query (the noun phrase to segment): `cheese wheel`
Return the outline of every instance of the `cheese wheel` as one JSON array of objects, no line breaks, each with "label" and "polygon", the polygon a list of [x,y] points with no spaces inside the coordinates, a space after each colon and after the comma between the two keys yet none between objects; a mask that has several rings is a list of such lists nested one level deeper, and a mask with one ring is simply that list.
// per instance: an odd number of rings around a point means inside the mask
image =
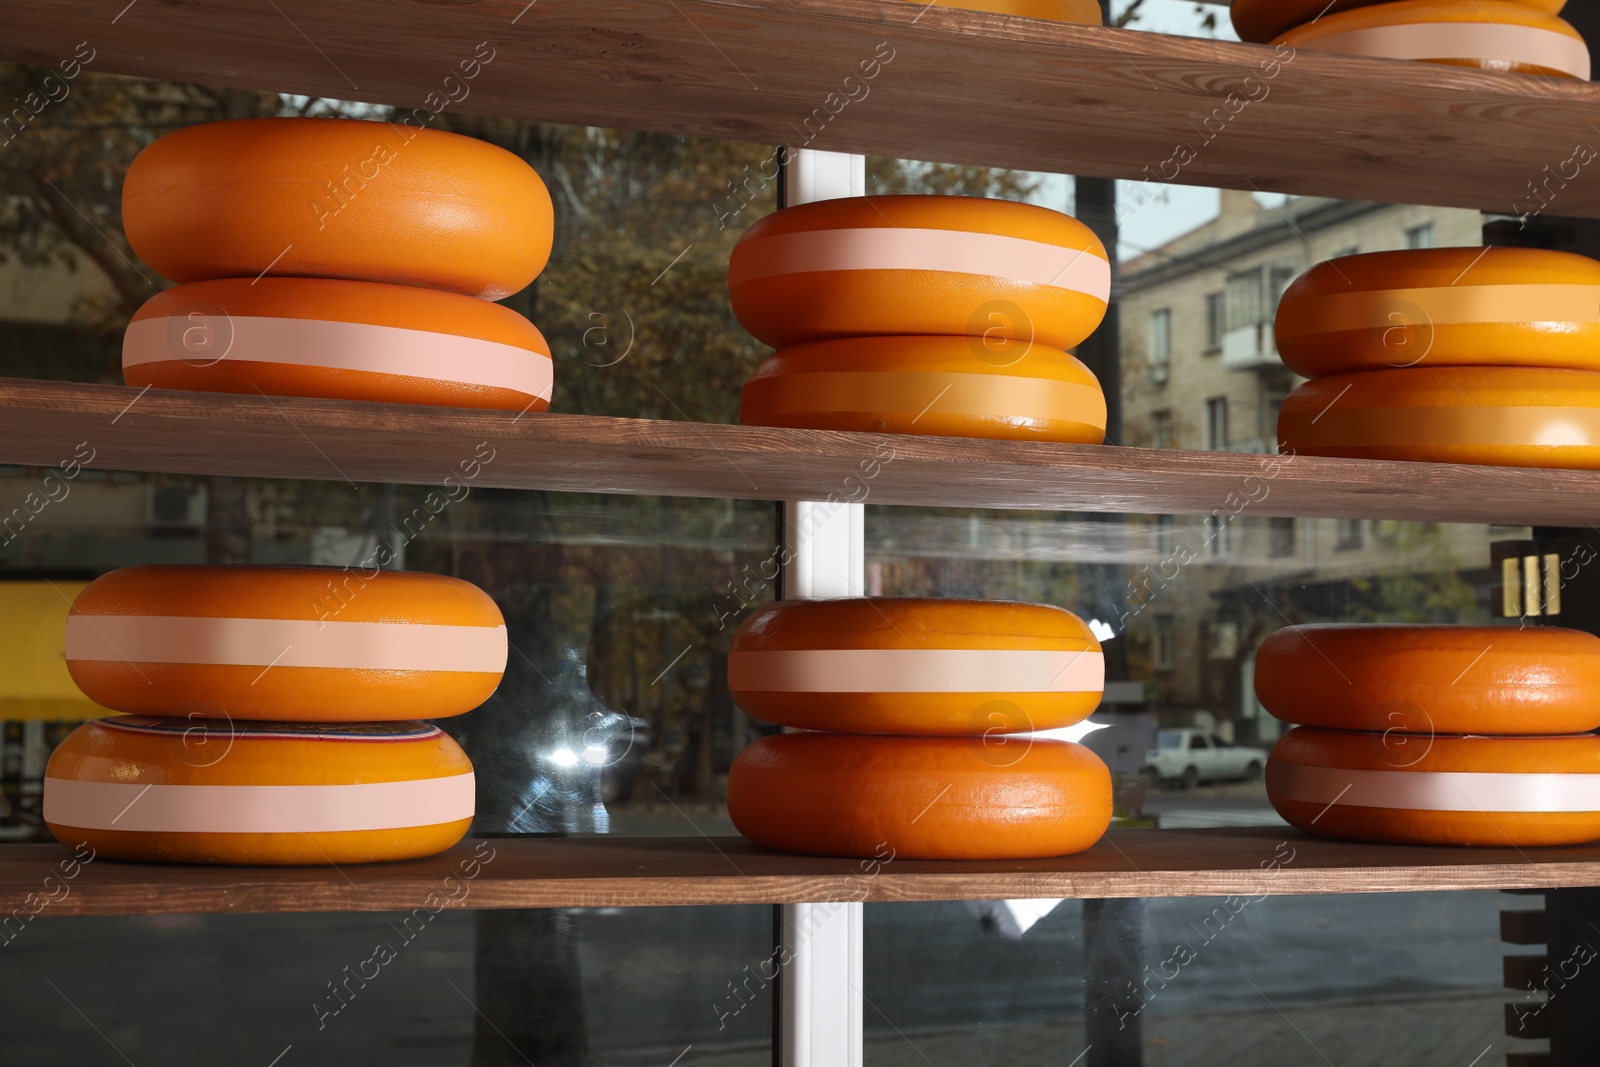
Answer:
[{"label": "cheese wheel", "polygon": [[1418,367],[1324,377],[1301,385],[1284,400],[1277,429],[1286,449],[1300,454],[1520,467],[1600,469],[1600,373],[1567,369]]},{"label": "cheese wheel", "polygon": [[123,373],[129,386],[389,402],[524,411],[547,411],[552,389],[553,365],[546,339],[526,318],[501,305],[455,294],[379,283],[323,279],[265,278],[255,281],[227,279],[181,285],[154,296],[134,314],[123,340]]},{"label": "cheese wheel", "polygon": [[760,364],[743,389],[739,420],[745,424],[886,433],[1098,444],[1104,441],[1106,410],[1102,388],[1090,370],[1068,353],[1039,344],[1001,338],[896,336],[841,339],[798,345],[778,351]]},{"label": "cheese wheel", "polygon": [[243,727],[225,721],[128,716],[103,719],[80,726],[57,747],[47,765],[43,787],[43,817],[52,834],[70,847],[86,844],[98,855],[113,859],[178,863],[300,865],[365,863],[431,856],[452,846],[465,834],[475,813],[473,766],[458,744],[436,727],[418,722],[363,724],[292,723],[265,728]]},{"label": "cheese wheel", "polygon": [[265,118],[208,123],[177,130],[150,143],[131,163],[124,184],[122,206],[125,232],[133,250],[158,273],[176,282],[271,275],[358,279],[439,289],[494,300],[524,289],[546,266],[553,240],[553,208],[545,184],[528,164],[504,149],[473,138],[396,123],[341,119]]},{"label": "cheese wheel", "polygon": [[1269,800],[1289,824],[1311,833],[1363,841],[1437,845],[1525,846],[1575,844],[1600,839],[1600,736],[1589,734],[1545,737],[1410,736],[1297,727],[1282,737],[1272,749],[1264,774]]},{"label": "cheese wheel", "polygon": [[1600,370],[1600,262],[1575,254],[1535,249],[1480,247],[1391,251],[1349,256],[1318,264],[1291,284],[1280,299],[1276,320],[1277,349],[1285,365],[1307,378],[1368,370],[1434,366],[1524,366]]},{"label": "cheese wheel", "polygon": [[[1270,43],[1288,30],[1343,11],[1373,6],[1391,0],[1234,0],[1231,9],[1232,23],[1241,41],[1257,43]],[[1552,15],[1559,14],[1566,5],[1566,0],[1515,0],[1523,5]],[[1479,0],[1443,0],[1464,8],[1469,7]]]},{"label": "cheese wheel", "polygon": [[789,852],[854,857],[989,860],[1039,858],[1077,853],[1092,846],[1107,830],[1113,810],[1110,771],[1091,750],[1069,742],[1036,740],[1008,764],[996,764],[981,738],[877,737],[806,733],[765,737],[745,748],[731,765],[728,783],[728,812],[739,832],[758,845]]},{"label": "cheese wheel", "polygon": [[777,348],[823,339],[908,334],[1019,338],[1066,350],[1088,337],[1104,318],[1110,291],[1110,266],[1102,244],[1089,228],[1069,216],[1042,207],[1000,200],[952,196],[857,196],[816,202],[783,209],[754,223],[731,252],[729,275],[732,308],[740,321],[758,340]]},{"label": "cheese wheel", "polygon": [[1443,0],[1396,0],[1334,14],[1284,32],[1278,41],[1293,48],[1370,57],[1418,61],[1515,73],[1588,79],[1592,70],[1588,47],[1582,36],[1564,20],[1533,7],[1508,0],[1473,0],[1469,4]]},{"label": "cheese wheel", "polygon": [[[932,0],[940,7],[986,11],[1017,16],[1096,26],[1103,25],[1103,17],[1097,0]],[[927,0],[910,0],[923,8],[929,5]]]},{"label": "cheese wheel", "polygon": [[1600,730],[1600,636],[1558,627],[1487,627],[1440,625],[1340,625],[1290,626],[1263,640],[1256,653],[1255,691],[1265,709],[1282,721],[1325,728],[1419,734],[1550,735]]},{"label": "cheese wheel", "polygon": [[748,616],[734,637],[728,659],[728,686],[737,705],[752,717],[787,727],[866,734],[986,735],[1060,728],[1083,720],[1099,706],[1104,686],[1104,662],[1100,644],[1082,620],[1068,611],[1045,605],[957,599],[902,597],[824,599],[774,603]]},{"label": "cheese wheel", "polygon": [[74,681],[90,699],[117,711],[254,720],[352,722],[460,715],[489,698],[502,678],[509,648],[504,620],[493,600],[470,583],[439,575],[379,570],[369,562],[358,568],[139,566],[107,573],[79,592],[66,622],[65,657]]}]

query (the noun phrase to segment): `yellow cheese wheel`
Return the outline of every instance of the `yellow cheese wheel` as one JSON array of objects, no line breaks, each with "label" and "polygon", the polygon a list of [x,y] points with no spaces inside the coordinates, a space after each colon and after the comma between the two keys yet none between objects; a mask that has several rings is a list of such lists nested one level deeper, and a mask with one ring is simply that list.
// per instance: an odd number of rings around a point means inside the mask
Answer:
[{"label": "yellow cheese wheel", "polygon": [[842,338],[784,348],[761,363],[743,389],[739,421],[745,424],[886,433],[1098,444],[1104,441],[1106,410],[1103,390],[1091,371],[1068,353],[1035,343],[1003,338],[927,336]]},{"label": "yellow cheese wheel", "polygon": [[[1231,11],[1233,25],[1241,40],[1256,43],[1270,43],[1288,30],[1344,11],[1386,3],[1393,0],[1233,0]],[[1566,0],[1515,0],[1526,6],[1552,15],[1559,14],[1566,5]],[[1464,8],[1471,6],[1479,0],[1444,0]]]},{"label": "yellow cheese wheel", "polygon": [[135,313],[124,336],[122,365],[129,386],[542,412],[549,407],[554,367],[546,339],[525,317],[501,305],[452,293],[376,283],[325,279],[265,278],[256,281],[227,279],[184,284],[156,295]]},{"label": "yellow cheese wheel", "polygon": [[100,857],[151,862],[286,865],[349,864],[416,858],[441,852],[462,839],[474,816],[474,774],[462,748],[436,727],[418,722],[363,724],[296,723],[249,727],[218,720],[126,716],[99,720],[79,727],[57,747],[46,766],[42,814],[53,835],[72,848],[86,843]]},{"label": "yellow cheese wheel", "polygon": [[1286,365],[1305,378],[1369,370],[1446,366],[1519,366],[1600,370],[1600,262],[1581,255],[1537,249],[1465,247],[1379,252],[1338,258],[1316,265],[1290,285],[1280,300],[1276,318],[1277,349]]},{"label": "yellow cheese wheel", "polygon": [[178,282],[271,275],[353,279],[441,289],[494,300],[524,289],[546,265],[553,242],[553,207],[546,187],[532,167],[506,150],[472,138],[390,122],[313,118],[258,118],[201,124],[171,132],[148,145],[129,166],[122,197],[124,230],[134,251],[161,275]]},{"label": "yellow cheese wheel", "polygon": [[505,622],[493,600],[469,582],[431,574],[379,570],[370,562],[358,568],[178,566],[153,565],[121,569],[98,578],[77,596],[67,622],[64,653],[73,678],[88,697],[116,711],[254,720],[374,721],[459,715],[476,707],[491,695],[502,677],[508,652]]},{"label": "yellow cheese wheel", "polygon": [[732,643],[728,661],[728,686],[737,705],[752,717],[789,727],[866,734],[970,735],[981,737],[1063,727],[1084,720],[1099,705],[1105,684],[1102,648],[1086,624],[1071,612],[1045,605],[942,598],[865,597],[781,602],[756,611],[743,622]]},{"label": "yellow cheese wheel", "polygon": [[1279,416],[1278,435],[1285,448],[1299,454],[1537,468],[1600,469],[1600,372],[1510,367],[1422,367],[1327,376],[1301,385],[1285,399]]},{"label": "yellow cheese wheel", "polygon": [[1363,624],[1289,626],[1271,635],[1257,647],[1254,688],[1264,708],[1283,721],[1316,727],[1411,734],[1538,735],[1580,733],[1600,729],[1600,638],[1582,631],[1553,627]]},{"label": "yellow cheese wheel", "polygon": [[981,860],[1040,858],[1078,853],[1092,846],[1106,832],[1112,813],[1112,783],[1106,765],[1086,747],[1063,741],[1037,740],[1009,762],[997,762],[980,738],[882,737],[804,732],[764,738],[745,748],[733,762],[728,781],[728,812],[739,832],[759,845],[787,852],[882,859]]},{"label": "yellow cheese wheel", "polygon": [[1065,350],[1087,338],[1105,317],[1110,288],[1110,266],[1103,245],[1085,225],[1064,214],[1029,204],[960,196],[853,196],[785,208],[754,223],[731,252],[729,275],[732,308],[742,324],[758,339],[777,348],[826,339],[888,335],[932,335],[1018,338]]},{"label": "yellow cheese wheel", "polygon": [[1530,5],[1509,0],[1473,0],[1468,4],[1451,0],[1399,0],[1344,11],[1286,31],[1278,42],[1299,49],[1372,57],[1418,61],[1507,72],[1588,80],[1592,68],[1588,47],[1581,35],[1564,20]]},{"label": "yellow cheese wheel", "polygon": [[1544,737],[1412,736],[1296,727],[1278,741],[1270,755],[1264,776],[1270,802],[1291,825],[1310,833],[1362,841],[1436,845],[1473,845],[1505,848],[1583,843],[1600,839],[1600,736],[1589,734]]}]

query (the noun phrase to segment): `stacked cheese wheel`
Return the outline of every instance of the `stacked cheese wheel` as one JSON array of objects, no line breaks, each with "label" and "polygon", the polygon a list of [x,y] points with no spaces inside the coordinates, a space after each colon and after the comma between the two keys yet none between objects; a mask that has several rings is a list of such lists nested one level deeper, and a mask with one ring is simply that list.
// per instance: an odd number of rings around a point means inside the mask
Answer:
[{"label": "stacked cheese wheel", "polygon": [[553,212],[547,189],[530,166],[503,149],[466,137],[387,123],[334,119],[272,118],[221,122],[182,129],[156,140],[135,158],[122,191],[124,224],[131,247],[158,273],[181,284],[154,297],[133,315],[123,345],[124,379],[133,386],[539,411],[549,408],[553,365],[545,338],[523,316],[492,302],[525,288],[543,268],[551,252]]},{"label": "stacked cheese wheel", "polygon": [[1600,264],[1586,257],[1553,251],[1492,247],[1396,251],[1344,257],[1318,265],[1294,282],[1282,296],[1276,319],[1277,345],[1285,365],[1312,380],[1296,389],[1281,406],[1279,439],[1294,452],[1316,455],[1528,467],[1600,468]]},{"label": "stacked cheese wheel", "polygon": [[1567,0],[1294,0],[1233,0],[1233,22],[1241,40],[1341,54],[1417,61],[1527,74],[1588,79],[1592,65],[1586,43],[1573,27],[1557,16]]},{"label": "stacked cheese wheel", "polygon": [[1279,719],[1299,725],[1276,743],[1266,767],[1266,789],[1275,808],[1289,823],[1308,832],[1366,841],[1449,845],[1524,846],[1580,843],[1600,839],[1600,737],[1590,732],[1600,727],[1600,638],[1567,629],[1414,625],[1308,625],[1283,629],[1260,644],[1254,687],[1264,707]]},{"label": "stacked cheese wheel", "polygon": [[1100,646],[1082,620],[1058,608],[1026,604],[914,598],[852,598],[778,603],[751,615],[736,634],[728,661],[729,687],[738,706],[759,719],[803,732],[767,737],[749,746],[735,759],[728,781],[729,814],[742,834],[765,847],[810,854],[938,859],[1004,859],[1063,855],[1089,848],[1109,826],[1112,803],[1110,773],[1097,756],[1077,743],[1033,737],[1033,732],[1069,726],[1091,715],[1102,695],[1104,670]]},{"label": "stacked cheese wheel", "polygon": [[740,421],[756,425],[1086,443],[1103,442],[1106,418],[1105,398],[1093,373],[1066,351],[1089,336],[1105,316],[1111,272],[1104,248],[1088,227],[1057,211],[1005,201],[943,196],[870,196],[827,200],[785,209],[759,221],[745,233],[731,255],[729,275],[733,311],[753,336],[776,349],[744,387]]},{"label": "stacked cheese wheel", "polygon": [[474,815],[474,771],[464,751],[437,727],[413,719],[460,715],[487,699],[503,675],[508,647],[504,620],[492,599],[468,582],[426,574],[310,568],[143,566],[108,573],[80,592],[68,618],[64,652],[73,678],[91,700],[127,714],[88,723],[61,742],[47,765],[43,800],[45,821],[59,840],[117,859],[230,864],[343,864],[421,857],[445,850],[463,837]]}]

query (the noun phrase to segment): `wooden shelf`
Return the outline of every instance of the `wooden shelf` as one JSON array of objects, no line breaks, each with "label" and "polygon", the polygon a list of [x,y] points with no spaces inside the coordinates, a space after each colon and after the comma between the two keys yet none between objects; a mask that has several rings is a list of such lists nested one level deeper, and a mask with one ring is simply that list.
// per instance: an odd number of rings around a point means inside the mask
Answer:
[{"label": "wooden shelf", "polygon": [[[201,868],[119,863],[101,858],[82,867],[67,893],[45,880],[70,854],[59,845],[0,845],[0,898],[19,904],[46,889],[57,899],[40,913],[47,916],[181,913],[399,911],[421,906],[431,893],[452,893],[458,907],[487,908],[760,904],[851,900],[884,901],[1319,894],[1558,887],[1600,884],[1600,846],[1534,849],[1415,848],[1353,844],[1306,837],[1285,827],[1217,830],[1114,831],[1087,853],[1053,860],[996,862],[889,861],[871,875],[861,861],[784,855],[760,849],[739,838],[508,838],[468,843],[432,860],[343,868]],[[476,854],[482,863],[465,896],[457,883]]]},{"label": "wooden shelf", "polygon": [[117,386],[0,379],[0,463],[50,467],[75,456],[82,442],[93,448],[95,468],[151,472],[438,485],[488,442],[493,454],[471,484],[520,489],[775,500],[851,498],[882,505],[1206,515],[1217,508],[1242,515],[1363,518],[1579,526],[1600,522],[1600,473],[1496,468],[881,435],[564,415],[540,415],[239,395],[136,390]]},{"label": "wooden shelf", "polygon": [[[485,41],[495,54],[451,109],[910,158],[1132,179],[1154,175],[1191,184],[1509,211],[1546,166],[1558,167],[1591,132],[1600,86],[1431,65],[1301,52],[1275,69],[1269,47],[1062,24],[892,0],[454,0],[280,0],[142,1],[112,20],[100,0],[10,0],[0,57],[52,66],[88,40],[96,50],[92,70],[418,107]],[[1600,182],[1574,182],[1559,193],[1562,215],[1600,216]],[[864,89],[843,84],[885,40],[894,57]],[[797,132],[814,112],[826,120],[812,143]],[[1170,161],[1181,143],[1196,155],[1176,174]],[[708,201],[723,194],[721,177],[707,186]]]}]

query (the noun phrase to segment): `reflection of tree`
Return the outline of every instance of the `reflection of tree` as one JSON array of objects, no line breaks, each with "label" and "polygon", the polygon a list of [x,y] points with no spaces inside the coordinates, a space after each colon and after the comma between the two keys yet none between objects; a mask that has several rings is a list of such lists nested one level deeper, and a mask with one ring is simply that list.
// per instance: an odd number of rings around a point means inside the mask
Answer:
[{"label": "reflection of tree", "polygon": [[1460,566],[1439,525],[1434,523],[1375,522],[1398,563],[1349,580],[1352,593],[1346,614],[1349,621],[1399,623],[1451,623],[1470,619],[1479,607],[1474,589],[1462,579]]}]

